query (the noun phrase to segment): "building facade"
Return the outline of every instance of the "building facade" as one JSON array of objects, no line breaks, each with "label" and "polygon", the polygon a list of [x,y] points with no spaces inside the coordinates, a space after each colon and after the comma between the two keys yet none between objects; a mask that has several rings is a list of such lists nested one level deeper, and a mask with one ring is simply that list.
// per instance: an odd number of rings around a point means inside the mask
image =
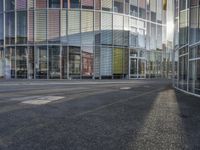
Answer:
[{"label": "building facade", "polygon": [[178,88],[185,91],[196,95],[200,95],[200,11],[199,7],[200,1],[198,0],[176,0],[175,3],[175,41],[174,39],[175,43],[174,42],[175,48],[174,52],[175,60],[175,65],[174,70],[175,76],[174,85]]},{"label": "building facade", "polygon": [[0,78],[4,78],[9,79],[13,78],[20,79],[80,79],[89,78],[93,79],[116,78],[126,78],[124,79],[137,78],[168,77],[171,70],[170,53],[167,49],[166,30],[166,24],[167,0],[0,0]]}]

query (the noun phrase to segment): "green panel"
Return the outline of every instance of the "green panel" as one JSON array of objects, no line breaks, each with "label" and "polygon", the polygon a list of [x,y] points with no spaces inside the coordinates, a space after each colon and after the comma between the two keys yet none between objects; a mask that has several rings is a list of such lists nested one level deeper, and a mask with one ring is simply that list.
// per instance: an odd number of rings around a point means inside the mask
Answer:
[{"label": "green panel", "polygon": [[113,55],[113,74],[123,74],[123,49],[121,48],[114,48]]}]

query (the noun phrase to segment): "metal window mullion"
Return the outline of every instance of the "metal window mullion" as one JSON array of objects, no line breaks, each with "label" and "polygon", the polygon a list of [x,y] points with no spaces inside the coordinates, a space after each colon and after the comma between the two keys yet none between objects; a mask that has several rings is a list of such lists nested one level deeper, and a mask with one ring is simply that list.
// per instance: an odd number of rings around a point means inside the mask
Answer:
[{"label": "metal window mullion", "polygon": [[17,68],[16,61],[17,63],[16,58],[16,50],[17,36],[17,17],[16,4],[16,0],[14,0],[15,6],[14,10],[15,24],[14,29],[15,27],[15,33],[14,38],[15,36],[14,44],[15,44],[14,48],[16,49],[14,49],[15,55],[15,62],[14,60],[15,64],[15,80],[17,77]]},{"label": "metal window mullion", "polygon": [[79,16],[80,25],[79,27],[80,35],[80,79],[82,79],[82,8],[81,6],[80,11],[78,11],[79,13],[80,18]]},{"label": "metal window mullion", "polygon": [[62,46],[60,44],[59,49],[59,58],[60,62],[59,60],[60,72],[60,79],[63,79],[62,74]]},{"label": "metal window mullion", "polygon": [[[3,0],[3,32],[4,30],[3,35],[3,62],[4,60],[3,64],[4,66],[3,67],[5,68],[6,63],[5,65],[6,61],[6,58],[5,53],[6,55],[5,50],[5,31],[6,33],[5,28],[5,0]],[[4,74],[4,78],[6,78],[5,74],[6,75],[5,71],[4,70],[3,76]]]},{"label": "metal window mullion", "polygon": [[47,71],[47,75],[46,79],[49,79],[49,72],[50,74],[49,69],[49,48],[48,43],[49,45],[48,41],[49,43],[48,38],[48,27],[49,23],[48,25],[49,19],[49,1],[47,1],[46,4],[46,18],[47,16],[46,23],[46,39],[47,47],[46,45],[47,50],[46,48],[47,52],[47,60],[46,58],[47,64],[47,69],[46,67]]},{"label": "metal window mullion", "polygon": [[[95,70],[96,72],[95,67],[96,67],[95,62],[95,20],[96,22],[95,15],[95,10],[91,11],[93,12],[93,46],[92,44],[93,52],[93,66],[92,71],[93,69],[92,75],[92,79],[95,79],[96,74]],[[94,7],[95,5],[94,6],[95,0],[93,2]]]},{"label": "metal window mullion", "polygon": [[66,55],[67,53],[67,79],[71,78],[69,76],[69,65],[70,67],[69,62],[69,46],[65,47],[68,49],[66,49],[67,51]]}]

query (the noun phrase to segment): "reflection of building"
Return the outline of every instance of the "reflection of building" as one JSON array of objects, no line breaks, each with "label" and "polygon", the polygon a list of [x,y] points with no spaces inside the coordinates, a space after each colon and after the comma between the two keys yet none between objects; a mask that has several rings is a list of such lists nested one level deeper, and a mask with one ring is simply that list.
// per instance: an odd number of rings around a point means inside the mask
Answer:
[{"label": "reflection of building", "polygon": [[174,68],[175,78],[174,83],[176,87],[185,91],[195,94],[200,95],[200,43],[199,45],[200,37],[200,25],[199,27],[200,22],[199,17],[200,19],[199,6],[199,1],[195,0],[176,0],[175,3],[175,57],[175,61]]},{"label": "reflection of building", "polygon": [[135,78],[168,77],[170,56],[166,49],[167,45],[166,38],[166,16],[167,0],[0,0],[0,77],[9,78],[48,79],[95,78],[93,79],[104,78]]}]

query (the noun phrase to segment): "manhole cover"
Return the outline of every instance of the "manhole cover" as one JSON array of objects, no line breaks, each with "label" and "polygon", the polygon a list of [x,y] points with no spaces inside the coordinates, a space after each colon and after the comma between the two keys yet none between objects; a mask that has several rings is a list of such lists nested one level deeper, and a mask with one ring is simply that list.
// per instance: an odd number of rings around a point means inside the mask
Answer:
[{"label": "manhole cover", "polygon": [[34,98],[32,97],[26,97],[26,101],[25,98],[21,98],[25,101],[22,101],[23,104],[28,104],[37,105],[41,105],[49,103],[53,101],[56,101],[64,98],[65,97],[55,96],[39,96]]}]

